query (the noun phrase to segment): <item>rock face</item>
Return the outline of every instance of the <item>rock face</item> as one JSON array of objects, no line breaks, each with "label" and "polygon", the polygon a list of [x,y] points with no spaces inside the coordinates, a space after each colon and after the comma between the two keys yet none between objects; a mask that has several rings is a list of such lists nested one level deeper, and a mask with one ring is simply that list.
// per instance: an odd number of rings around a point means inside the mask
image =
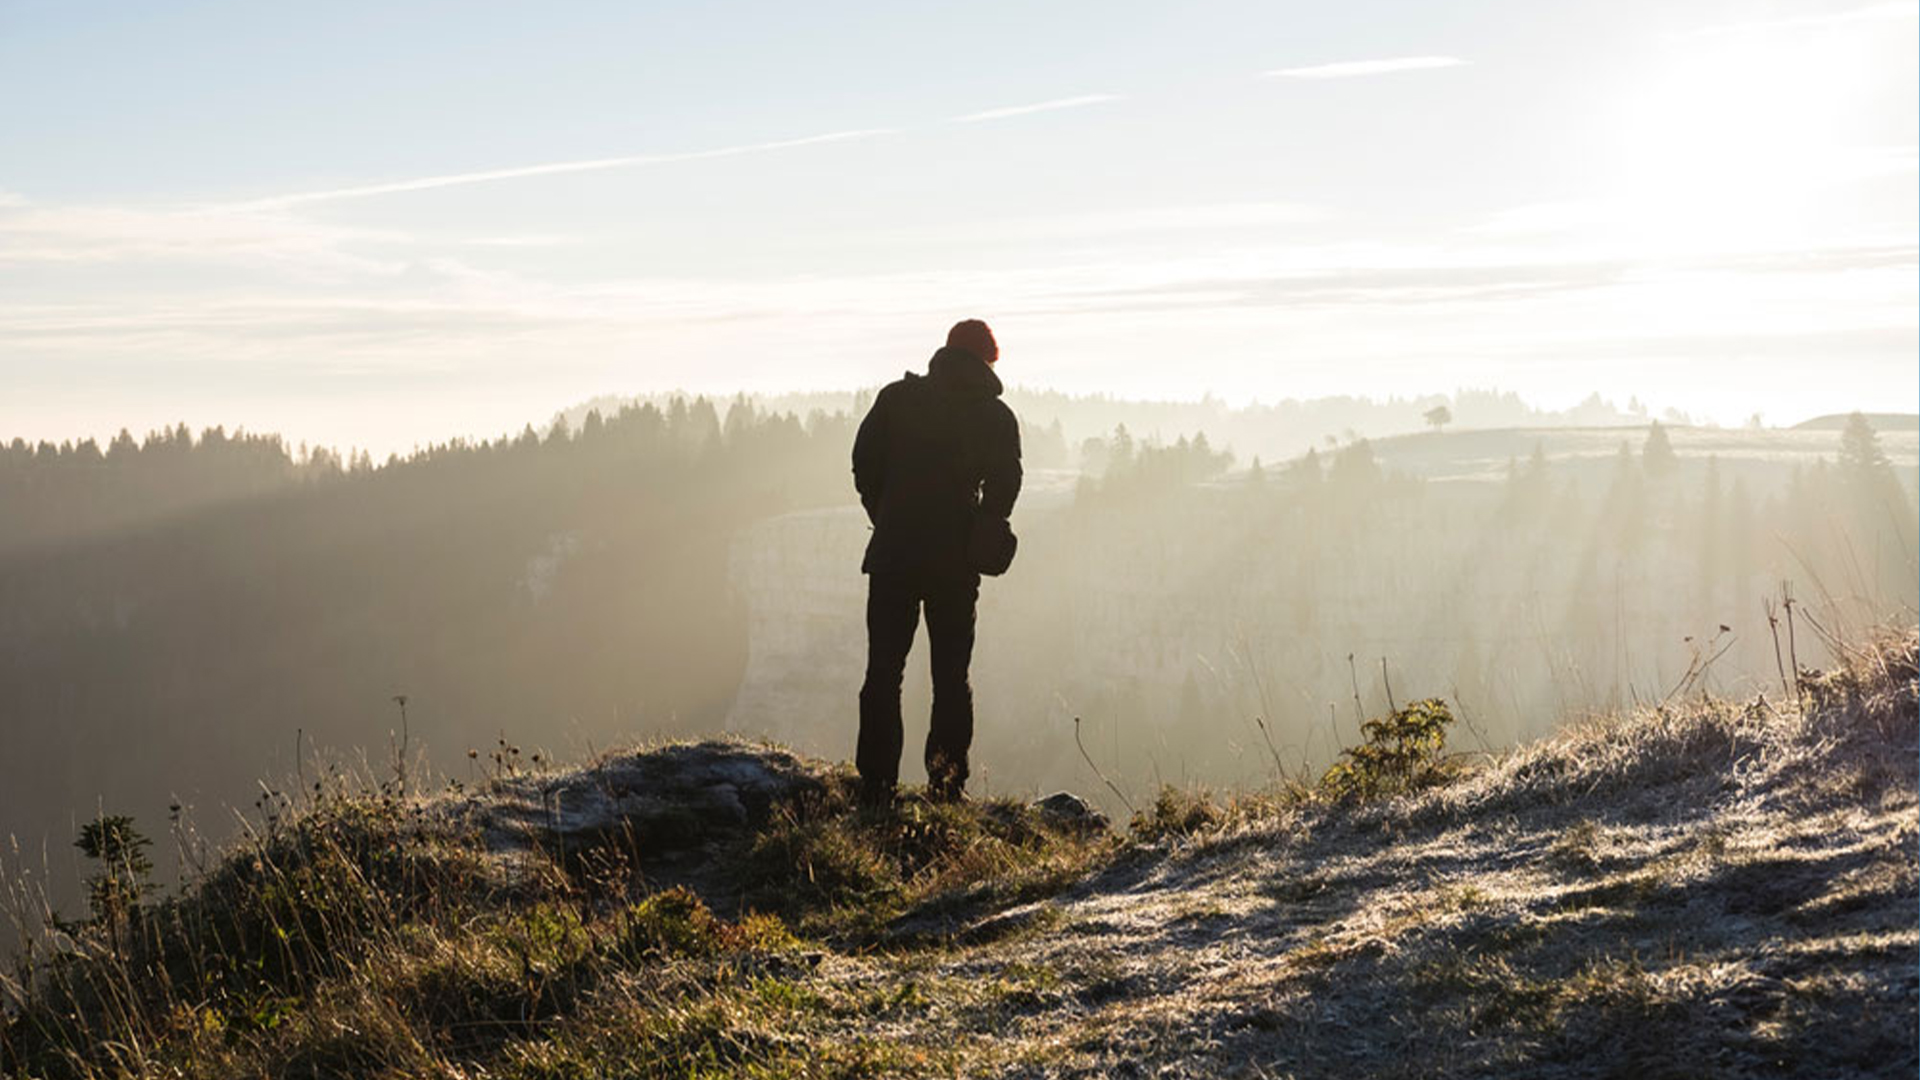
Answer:
[{"label": "rock face", "polygon": [[563,774],[497,780],[489,794],[467,798],[461,808],[494,853],[524,852],[535,848],[562,853],[615,842],[646,858],[686,850],[763,823],[775,806],[824,788],[819,769],[783,749],[743,741],[715,739],[695,743],[673,744],[610,756],[586,768]]}]

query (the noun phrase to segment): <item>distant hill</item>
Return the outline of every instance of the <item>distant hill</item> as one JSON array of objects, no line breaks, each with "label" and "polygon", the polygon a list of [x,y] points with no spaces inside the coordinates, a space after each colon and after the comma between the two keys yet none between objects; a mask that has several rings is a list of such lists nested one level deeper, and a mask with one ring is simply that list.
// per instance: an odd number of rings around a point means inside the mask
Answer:
[{"label": "distant hill", "polygon": [[[1864,417],[1877,432],[1884,432],[1920,429],[1920,414],[1902,413],[1864,413]],[[1794,425],[1791,430],[1814,431],[1837,431],[1843,429],[1852,414],[1826,414]]]},{"label": "distant hill", "polygon": [[[1268,462],[1294,457],[1310,448],[1362,438],[1378,438],[1429,430],[1426,414],[1436,406],[1447,406],[1454,430],[1505,428],[1644,428],[1652,417],[1637,399],[1622,407],[1595,394],[1566,409],[1537,408],[1511,392],[1465,389],[1452,393],[1380,398],[1340,396],[1233,405],[1209,395],[1193,401],[1140,400],[1071,394],[1020,387],[1015,379],[1004,398],[1022,421],[1025,456],[1029,465],[1045,468],[1081,464],[1083,441],[1125,429],[1132,437],[1169,443],[1204,432],[1215,447],[1231,450],[1242,465],[1257,456]],[[864,414],[875,388],[848,391],[755,395],[714,402],[723,413],[738,402],[805,417],[816,411]],[[673,394],[636,397],[602,396],[565,409],[555,417],[577,430],[593,410],[611,417],[623,407],[650,402],[663,408]],[[1689,424],[1687,416],[1668,410],[1659,417],[1667,424]]]},{"label": "distant hill", "polygon": [[[1439,433],[1427,431],[1372,440],[1372,448],[1382,467],[1431,480],[1505,480],[1511,463],[1524,464],[1536,448],[1564,474],[1604,483],[1623,445],[1633,454],[1641,451],[1651,428],[1642,427],[1587,427],[1463,428]],[[1783,489],[1795,466],[1811,468],[1822,458],[1830,462],[1839,454],[1842,419],[1832,427],[1732,428],[1662,425],[1676,454],[1677,475],[1697,481],[1711,459],[1727,483],[1741,476],[1755,493]],[[1889,426],[1873,420],[1881,448],[1904,483],[1913,486],[1920,460],[1920,430],[1912,426],[1913,417],[1904,417],[1907,427]]]}]

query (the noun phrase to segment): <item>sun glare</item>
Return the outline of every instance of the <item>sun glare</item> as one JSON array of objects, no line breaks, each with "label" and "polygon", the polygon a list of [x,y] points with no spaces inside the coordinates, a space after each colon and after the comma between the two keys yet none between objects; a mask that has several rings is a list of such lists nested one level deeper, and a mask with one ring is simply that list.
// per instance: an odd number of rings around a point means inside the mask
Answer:
[{"label": "sun glare", "polygon": [[1755,31],[1685,39],[1668,47],[1658,70],[1639,78],[1620,104],[1615,196],[1625,201],[1629,228],[1654,249],[1736,248],[1790,242],[1807,232],[1821,212],[1822,190],[1861,157],[1847,142],[1850,115],[1867,105],[1868,86],[1860,56],[1862,45],[1847,34],[1788,35]]}]

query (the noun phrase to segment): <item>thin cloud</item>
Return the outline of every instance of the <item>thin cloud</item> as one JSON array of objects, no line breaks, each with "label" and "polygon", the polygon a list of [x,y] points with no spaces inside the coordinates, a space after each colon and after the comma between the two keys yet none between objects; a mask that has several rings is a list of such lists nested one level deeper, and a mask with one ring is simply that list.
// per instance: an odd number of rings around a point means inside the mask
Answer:
[{"label": "thin cloud", "polygon": [[1260,78],[1326,79],[1360,77],[1414,70],[1433,69],[1466,65],[1468,61],[1453,56],[1415,56],[1329,63],[1311,66],[1273,70],[1261,73]]},{"label": "thin cloud", "polygon": [[1475,223],[1462,227],[1465,232],[1504,236],[1563,234],[1599,228],[1619,227],[1625,213],[1622,209],[1603,200],[1587,199],[1570,199],[1531,203],[1502,209]]},{"label": "thin cloud", "polygon": [[235,204],[236,210],[277,209],[298,205],[541,176],[614,169],[757,154],[810,145],[878,137],[894,133],[894,129],[857,129],[783,140],[680,153],[635,155],[552,163],[418,178],[409,180],[282,195]]},{"label": "thin cloud", "polygon": [[466,245],[497,248],[541,248],[576,245],[584,242],[583,237],[561,234],[530,233],[475,237],[463,241]]},{"label": "thin cloud", "polygon": [[[1579,343],[1623,325],[1678,341],[1689,336],[1826,334],[1878,327],[1911,290],[1913,245],[1870,251],[1780,252],[1781,262],[1648,266],[1638,257],[1570,259],[1448,244],[1220,247],[1191,258],[1137,258],[893,273],[765,278],[647,277],[583,283],[504,274],[436,273],[400,294],[379,287],[309,296],[187,288],[0,309],[0,341],[59,363],[146,365],[188,356],[205,370],[276,365],[287,372],[522,372],[528,356],[560,357],[577,371],[613,372],[601,358],[627,355],[643,345],[691,370],[738,355],[759,354],[803,311],[825,338],[863,339],[948,315],[962,296],[965,306],[1029,320],[1087,319],[1067,328],[1109,332],[1116,316],[1133,326],[1215,334],[1223,345],[1237,347],[1230,333],[1272,336],[1294,326],[1306,341],[1354,357],[1391,355],[1414,325],[1458,351],[1510,343],[1513,352]],[[1692,300],[1651,323],[1640,317],[1671,281]],[[1851,301],[1815,310],[1774,301],[1842,287]],[[1512,319],[1488,317],[1491,305],[1515,305]]]},{"label": "thin cloud", "polygon": [[[1588,233],[1600,237],[1616,234],[1643,219],[1649,211],[1649,200],[1607,199],[1592,198],[1546,201],[1507,207],[1461,229],[1467,233],[1512,236]],[[1806,165],[1800,187],[1808,191],[1908,176],[1920,171],[1920,148],[1912,145],[1885,146],[1841,146],[1823,151],[1819,159]]]},{"label": "thin cloud", "polygon": [[1745,33],[1814,28],[1893,19],[1912,19],[1920,16],[1920,0],[1891,0],[1884,2],[1828,13],[1703,26],[1673,36],[1670,40],[1679,41]]},{"label": "thin cloud", "polygon": [[950,118],[948,123],[971,123],[995,120],[1035,113],[1077,108],[1107,103],[1123,99],[1122,95],[1107,93],[1095,93],[1014,106],[991,109]]},{"label": "thin cloud", "polygon": [[411,238],[405,233],[308,221],[289,215],[223,208],[171,211],[105,206],[45,207],[22,205],[0,216],[0,266],[12,263],[98,263],[133,260],[172,260],[188,263],[220,262],[265,265],[323,273],[361,272],[392,273],[394,263],[364,259],[342,250],[350,244],[402,244]]},{"label": "thin cloud", "polygon": [[1325,208],[1300,203],[1280,202],[1258,202],[1149,207],[1110,211],[1100,211],[1016,220],[997,227],[992,223],[982,223],[969,227],[972,236],[1018,239],[1094,238],[1144,233],[1172,233],[1218,229],[1244,229],[1322,221],[1329,216]]}]

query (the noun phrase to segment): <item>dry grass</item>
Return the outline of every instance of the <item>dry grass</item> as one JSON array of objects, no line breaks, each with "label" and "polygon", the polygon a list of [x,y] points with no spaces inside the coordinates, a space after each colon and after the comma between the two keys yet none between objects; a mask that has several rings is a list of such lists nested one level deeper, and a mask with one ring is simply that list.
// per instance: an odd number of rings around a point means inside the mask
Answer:
[{"label": "dry grass", "polygon": [[1859,647],[1846,667],[1808,680],[1803,702],[1703,702],[1590,724],[1390,797],[1337,799],[1308,787],[1221,800],[1171,790],[1139,818],[1131,841],[1080,833],[1014,802],[857,813],[845,773],[819,769],[819,784],[734,839],[711,839],[684,887],[614,851],[523,859],[504,881],[483,837],[392,799],[346,799],[292,819],[224,861],[190,891],[112,929],[96,925],[22,973],[0,1051],[7,1076],[307,1076],[582,1077],[605,1076],[1910,1076],[1915,1072],[1917,927],[1915,633]]},{"label": "dry grass", "polygon": [[[1013,904],[1058,891],[1107,858],[1116,841],[1007,800],[947,807],[910,799],[888,813],[856,810],[850,775],[820,767],[817,778],[751,829],[707,835],[698,887],[660,886],[663,869],[611,841],[601,850],[529,851],[478,826],[471,795],[407,802],[376,794],[325,799],[313,810],[281,817],[178,896],[38,939],[8,984],[13,1001],[0,1032],[0,1075],[36,1077],[257,1076],[557,1076],[886,1075],[953,1058],[946,1048],[903,1049],[848,1020],[912,1014],[928,993],[901,994],[882,951],[941,950],[956,933]],[[688,858],[677,846],[662,848],[680,865]]]}]

